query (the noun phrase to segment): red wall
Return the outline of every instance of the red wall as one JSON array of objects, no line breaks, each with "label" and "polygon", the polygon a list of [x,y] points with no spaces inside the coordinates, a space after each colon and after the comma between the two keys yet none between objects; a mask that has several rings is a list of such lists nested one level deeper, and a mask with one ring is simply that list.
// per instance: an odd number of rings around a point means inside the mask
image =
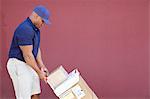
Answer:
[{"label": "red wall", "polygon": [[[15,99],[11,81],[6,70],[6,66],[7,56],[9,48],[13,33],[18,24],[24,20],[32,11],[32,10],[36,5],[41,4],[45,5],[47,8],[51,9],[52,15],[52,25],[43,27],[41,31],[41,45],[43,56],[44,61],[50,72],[62,63],[68,71],[70,71],[75,68],[78,68],[82,75],[86,80],[89,85],[95,92],[100,98],[101,95],[105,99],[143,99],[148,98],[148,69],[149,63],[148,46],[149,42],[148,25],[148,0],[58,0],[2,0],[2,10],[1,14],[2,18],[2,37],[1,39],[3,46],[1,47],[2,51],[1,59],[2,59],[1,81],[2,85],[1,88],[2,94],[0,99],[11,99],[9,98]],[[42,92],[41,99],[57,99],[51,90],[48,85],[47,85],[42,82]]]},{"label": "red wall", "polygon": [[[149,29],[148,33],[150,34],[150,1],[148,3],[148,29]],[[149,76],[148,77],[150,83],[150,51],[149,49],[149,65],[148,64],[149,72]],[[149,82],[149,86],[148,89],[149,87],[148,91],[150,97],[150,84]],[[149,41],[148,45],[150,50],[150,39],[149,39],[148,43]],[[148,37],[150,38],[150,36],[150,35]]]},{"label": "red wall", "polygon": [[[2,31],[1,30],[2,30],[1,27],[2,27],[1,16],[2,9],[1,8],[2,7],[1,4],[1,0],[0,1],[0,56],[2,55],[1,54],[2,50],[1,52],[2,45],[2,41],[1,43],[2,34],[1,36]],[[0,78],[1,76],[1,69],[2,71],[1,66],[2,66],[1,61],[2,60],[1,57],[0,57]],[[0,82],[0,98],[2,96],[1,91],[1,79]]]}]

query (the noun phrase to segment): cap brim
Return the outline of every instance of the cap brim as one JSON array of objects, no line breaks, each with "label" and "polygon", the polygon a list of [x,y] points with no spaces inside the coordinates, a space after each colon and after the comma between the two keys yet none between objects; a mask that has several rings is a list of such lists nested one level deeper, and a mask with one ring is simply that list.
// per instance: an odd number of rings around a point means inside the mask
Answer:
[{"label": "cap brim", "polygon": [[44,21],[47,25],[51,24],[51,22],[49,20],[43,19]]}]

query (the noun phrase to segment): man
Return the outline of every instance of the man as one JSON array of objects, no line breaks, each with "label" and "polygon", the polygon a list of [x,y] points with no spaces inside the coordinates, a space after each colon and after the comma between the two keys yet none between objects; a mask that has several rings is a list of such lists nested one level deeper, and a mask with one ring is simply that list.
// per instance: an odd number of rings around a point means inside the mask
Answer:
[{"label": "man", "polygon": [[41,91],[40,87],[40,83],[39,78],[45,81],[46,83],[46,78],[48,74],[48,70],[43,63],[41,55],[40,44],[40,31],[39,29],[45,24],[43,23],[49,24],[49,18],[50,14],[48,10],[43,6],[37,6],[33,11],[31,15],[23,22],[18,26],[14,33],[13,39],[11,45],[9,52],[9,59],[7,63],[7,69],[10,76],[12,80],[15,92],[16,98],[19,99],[39,99],[39,95]]}]

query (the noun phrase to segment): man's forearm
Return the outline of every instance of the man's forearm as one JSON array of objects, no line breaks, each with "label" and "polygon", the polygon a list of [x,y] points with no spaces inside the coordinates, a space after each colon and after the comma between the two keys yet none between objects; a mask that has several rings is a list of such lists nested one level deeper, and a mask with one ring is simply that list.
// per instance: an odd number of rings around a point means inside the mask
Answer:
[{"label": "man's forearm", "polygon": [[38,65],[41,67],[45,67],[44,63],[43,63],[41,55],[41,51],[40,48],[39,48],[36,60]]},{"label": "man's forearm", "polygon": [[36,61],[32,53],[24,55],[23,55],[26,63],[30,66],[39,74],[41,73],[41,72],[38,66],[37,65]]},{"label": "man's forearm", "polygon": [[[49,74],[49,71],[48,70],[44,64],[42,60],[41,51],[39,47],[38,53],[36,59],[38,66],[40,66],[42,73],[43,71],[46,76],[50,75]],[[45,73],[46,73],[47,74],[45,74]]]}]

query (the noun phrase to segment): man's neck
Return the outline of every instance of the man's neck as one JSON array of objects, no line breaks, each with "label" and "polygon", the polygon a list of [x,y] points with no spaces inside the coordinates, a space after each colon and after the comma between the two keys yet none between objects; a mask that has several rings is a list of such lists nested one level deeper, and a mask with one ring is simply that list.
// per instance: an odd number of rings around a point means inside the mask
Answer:
[{"label": "man's neck", "polygon": [[29,17],[29,18],[34,25],[34,21],[32,16]]}]

